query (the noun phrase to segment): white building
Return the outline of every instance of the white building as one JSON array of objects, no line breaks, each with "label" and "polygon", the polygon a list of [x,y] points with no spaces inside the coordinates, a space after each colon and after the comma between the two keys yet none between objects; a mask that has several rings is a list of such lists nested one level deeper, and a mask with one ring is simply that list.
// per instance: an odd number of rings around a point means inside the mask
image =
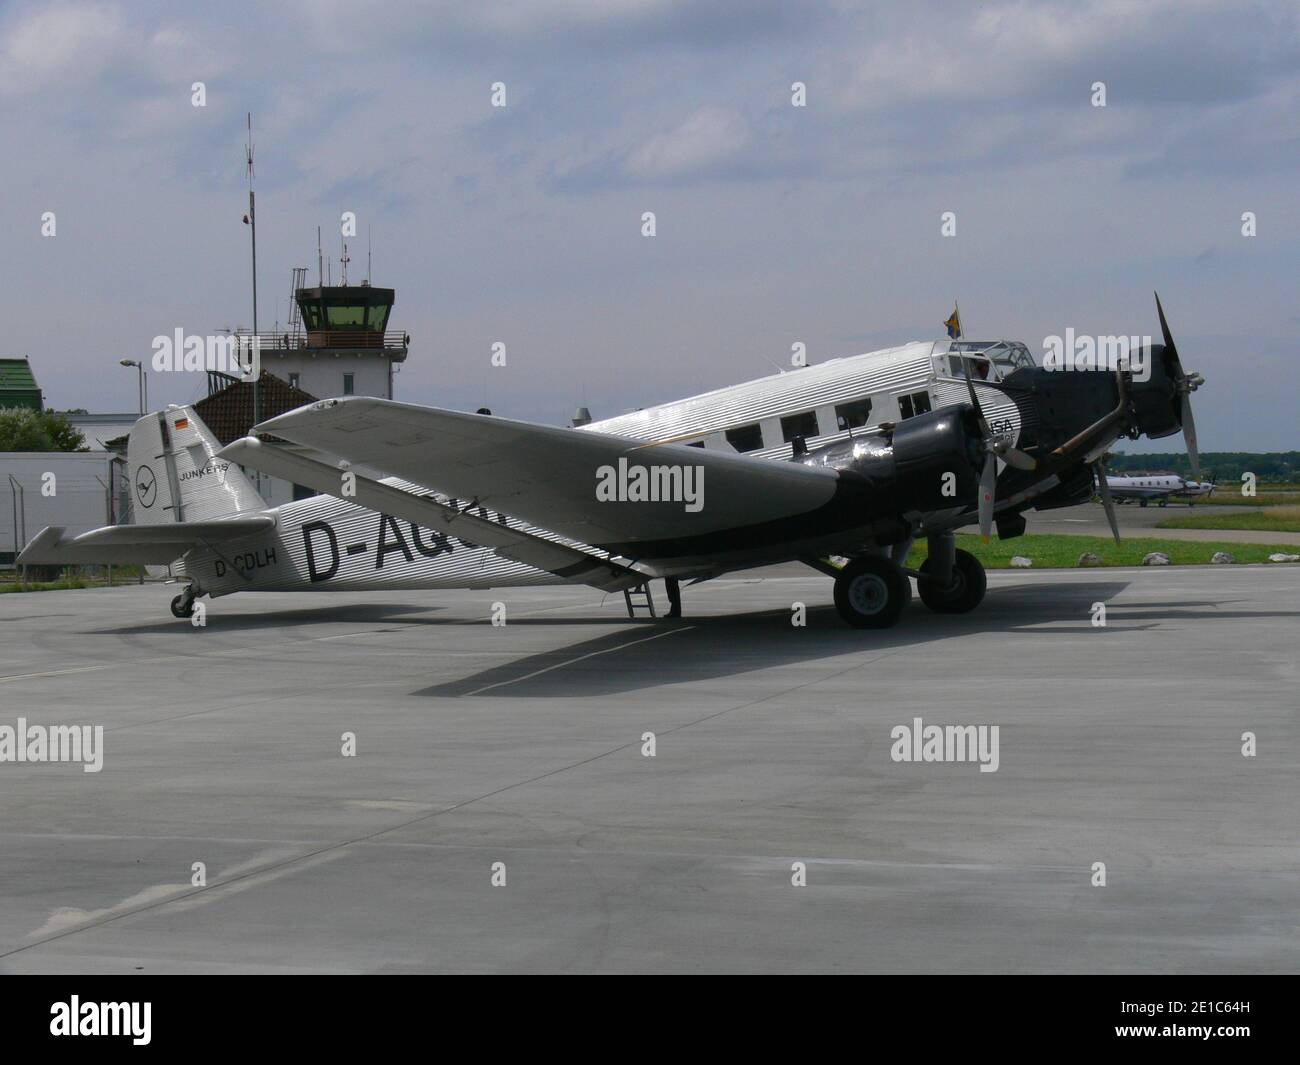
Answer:
[{"label": "white building", "polygon": [[104,413],[66,414],[67,421],[82,433],[85,447],[92,451],[114,450],[108,446],[112,441],[125,437],[141,414],[133,413]]},{"label": "white building", "polygon": [[112,452],[102,450],[89,452],[0,452],[0,567],[11,568],[16,552],[45,526],[63,526],[71,537],[125,519],[128,495],[125,459]]}]

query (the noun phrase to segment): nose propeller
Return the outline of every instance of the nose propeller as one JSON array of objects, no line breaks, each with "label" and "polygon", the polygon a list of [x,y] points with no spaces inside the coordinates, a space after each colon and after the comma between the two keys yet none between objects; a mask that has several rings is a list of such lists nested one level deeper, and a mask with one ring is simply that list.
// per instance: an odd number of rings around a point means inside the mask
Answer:
[{"label": "nose propeller", "polygon": [[1179,414],[1193,478],[1199,481],[1201,477],[1196,432],[1189,394],[1205,382],[1199,373],[1184,371],[1157,292],[1155,296],[1166,354],[1172,370],[1179,401]]},{"label": "nose propeller", "polygon": [[1000,458],[1009,465],[1022,470],[1034,470],[1038,462],[1030,455],[1012,446],[1010,434],[993,435],[983,413],[971,376],[968,359],[962,357],[962,363],[966,382],[972,406],[977,417],[985,453],[985,458],[980,477],[978,505],[978,517],[981,536],[984,542],[989,542],[992,527],[997,473],[996,458]]}]

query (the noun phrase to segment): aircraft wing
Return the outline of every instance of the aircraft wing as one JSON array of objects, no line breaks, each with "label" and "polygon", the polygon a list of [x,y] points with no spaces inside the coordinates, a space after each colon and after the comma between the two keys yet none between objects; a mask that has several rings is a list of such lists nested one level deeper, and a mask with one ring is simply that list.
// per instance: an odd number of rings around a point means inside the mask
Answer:
[{"label": "aircraft wing", "polygon": [[496,554],[605,591],[618,591],[644,583],[648,574],[607,560],[575,547],[490,519],[393,484],[358,475],[347,493],[343,489],[341,469],[254,438],[246,437],[233,442],[221,451],[220,457],[310,487],[344,501],[402,518],[476,544],[493,548]]},{"label": "aircraft wing", "polygon": [[193,548],[209,546],[243,538],[273,527],[274,520],[269,514],[217,521],[145,525],[127,524],[103,527],[65,540],[63,527],[45,527],[20,553],[16,561],[20,565],[132,564],[170,564]]},{"label": "aircraft wing", "polygon": [[[366,396],[320,401],[262,423],[257,430],[304,445],[477,505],[484,505],[569,538],[630,558],[683,557],[786,542],[810,532],[845,529],[849,480],[833,470],[671,444],[648,445],[623,437],[406,404]],[[598,483],[630,486],[639,467],[653,480],[659,470],[677,469],[681,475],[672,499],[637,499],[634,489],[619,491],[616,500],[598,498]]]}]

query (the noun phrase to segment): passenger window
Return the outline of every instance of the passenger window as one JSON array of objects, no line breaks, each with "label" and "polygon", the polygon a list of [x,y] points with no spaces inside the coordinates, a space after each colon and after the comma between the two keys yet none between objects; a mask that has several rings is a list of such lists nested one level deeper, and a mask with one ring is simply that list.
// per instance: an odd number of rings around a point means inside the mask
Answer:
[{"label": "passenger window", "polygon": [[737,451],[742,453],[758,450],[763,447],[763,442],[761,428],[757,423],[725,430],[726,441]]},{"label": "passenger window", "polygon": [[810,438],[818,436],[818,425],[815,412],[809,412],[786,416],[780,419],[783,440],[788,443],[796,436]]},{"label": "passenger window", "polygon": [[931,408],[928,392],[922,391],[917,393],[901,395],[898,397],[901,419],[907,419],[917,415],[929,412]]},{"label": "passenger window", "polygon": [[872,407],[871,398],[866,398],[839,405],[835,408],[837,425],[840,430],[846,430],[861,427],[867,425]]}]

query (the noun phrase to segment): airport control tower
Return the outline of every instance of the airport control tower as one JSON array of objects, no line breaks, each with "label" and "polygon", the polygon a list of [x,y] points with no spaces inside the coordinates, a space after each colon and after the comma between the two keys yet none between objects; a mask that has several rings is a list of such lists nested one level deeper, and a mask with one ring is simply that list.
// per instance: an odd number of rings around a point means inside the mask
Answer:
[{"label": "airport control tower", "polygon": [[365,281],[358,285],[321,285],[313,288],[301,287],[305,268],[294,270],[294,314],[288,327],[279,335],[263,332],[260,336],[262,368],[293,386],[322,399],[356,394],[394,399],[393,384],[394,368],[408,357],[409,334],[387,329],[396,290],[376,287]]}]

